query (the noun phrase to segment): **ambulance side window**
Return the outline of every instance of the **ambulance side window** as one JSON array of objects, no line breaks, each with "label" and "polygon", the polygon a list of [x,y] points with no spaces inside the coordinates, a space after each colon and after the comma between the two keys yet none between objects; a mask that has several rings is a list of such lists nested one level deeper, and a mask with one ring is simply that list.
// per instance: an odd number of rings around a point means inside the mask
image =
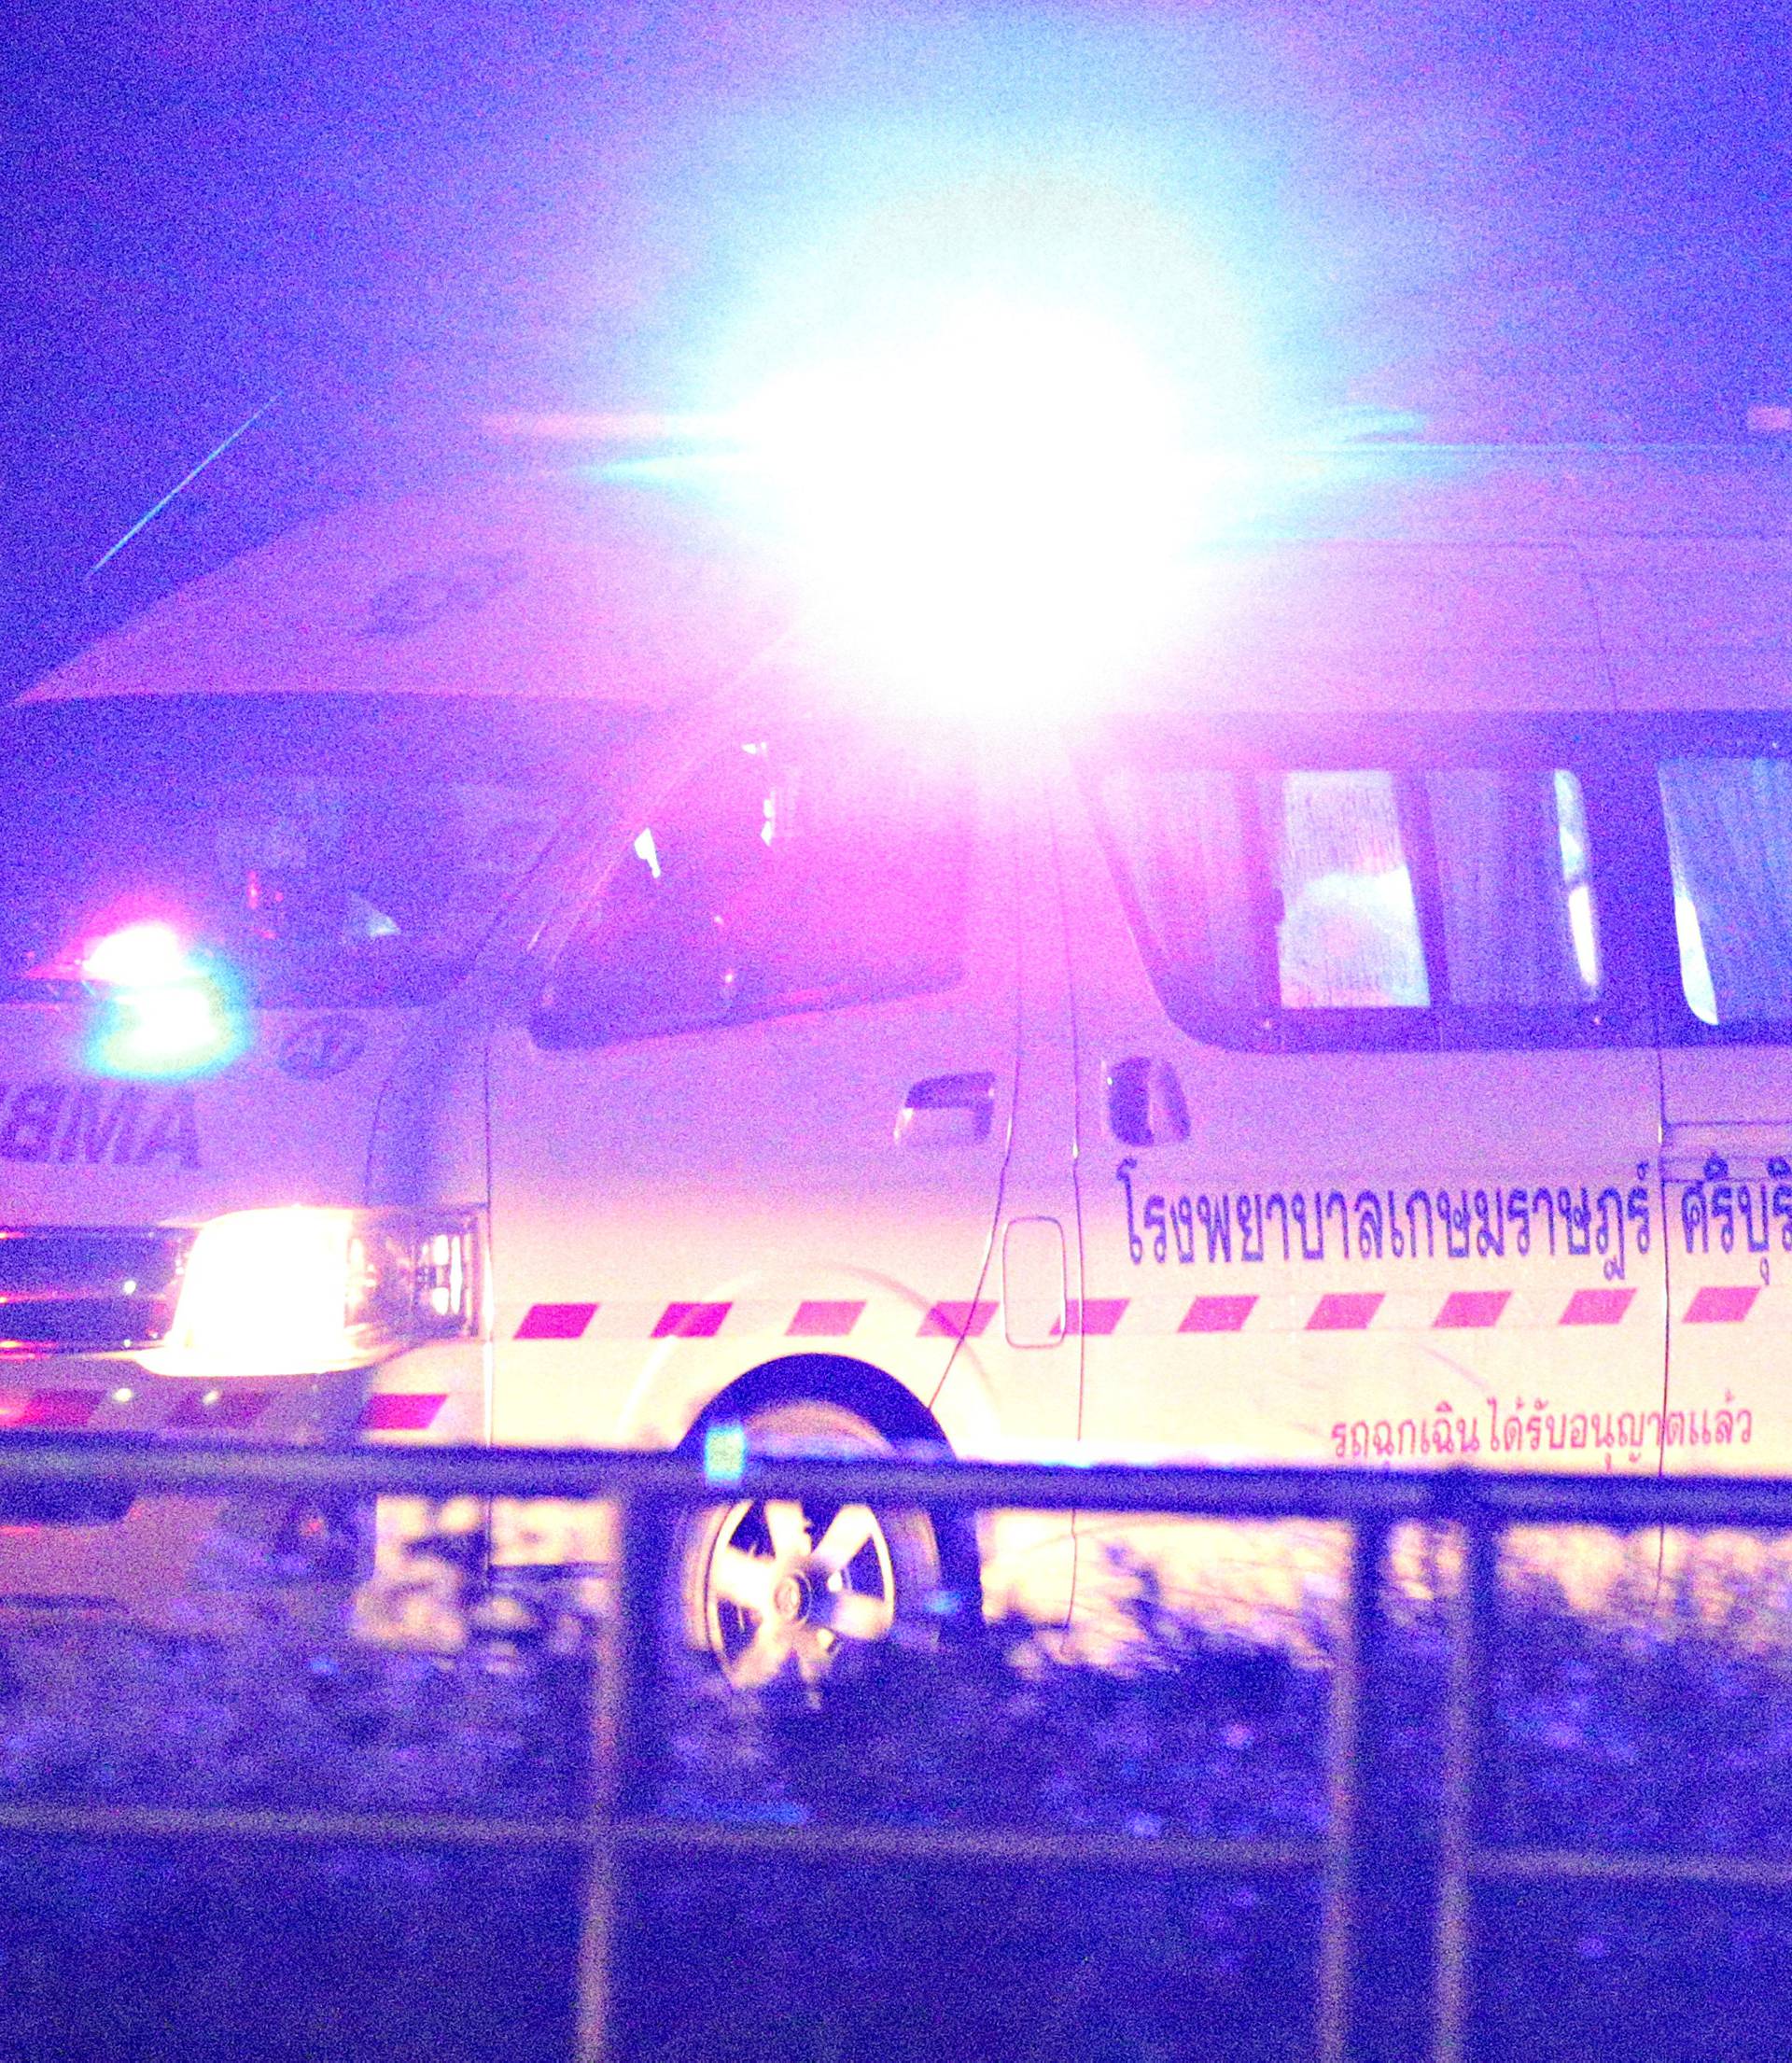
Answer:
[{"label": "ambulance side window", "polygon": [[1277,893],[1277,1000],[1282,1009],[1423,1009],[1432,1001],[1412,877],[1401,832],[1393,777],[1379,771],[1297,771],[1256,778],[1255,788]]},{"label": "ambulance side window", "polygon": [[1776,757],[1710,756],[1668,758],[1659,765],[1659,777],[1669,843],[1681,988],[1687,1007],[1705,1026],[1734,1027],[1792,1021],[1792,763]]},{"label": "ambulance side window", "polygon": [[1097,799],[1111,854],[1148,964],[1170,1014],[1187,1030],[1221,1044],[1275,1048],[1556,1044],[1595,1036],[1603,985],[1597,903],[1583,798],[1573,772],[1547,767],[1231,769],[1159,764],[1114,766],[1099,779]]},{"label": "ambulance side window", "polygon": [[1467,1022],[1561,1025],[1603,1002],[1605,987],[1603,946],[1584,798],[1577,777],[1567,769],[1477,767],[1431,770],[1421,776],[1423,811],[1435,858],[1440,947],[1450,1011]]},{"label": "ambulance side window", "polygon": [[663,801],[641,826],[556,967],[535,1017],[536,1036],[549,1046],[590,1045],[875,1002],[953,986],[963,975],[967,860],[973,831],[970,788],[944,752],[903,751],[888,741],[822,734],[797,743],[750,737],[716,754]]}]

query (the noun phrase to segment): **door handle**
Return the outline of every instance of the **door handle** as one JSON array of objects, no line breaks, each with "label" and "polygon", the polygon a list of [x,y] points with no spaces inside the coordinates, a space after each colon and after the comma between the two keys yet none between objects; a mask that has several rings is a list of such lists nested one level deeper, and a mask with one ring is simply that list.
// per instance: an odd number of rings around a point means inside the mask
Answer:
[{"label": "door handle", "polygon": [[921,1148],[973,1145],[987,1141],[993,1129],[995,1107],[995,1076],[990,1071],[938,1075],[917,1081],[907,1091],[894,1130],[897,1144]]},{"label": "door handle", "polygon": [[1166,1061],[1138,1055],[1112,1062],[1107,1071],[1107,1104],[1111,1132],[1122,1143],[1137,1146],[1185,1142],[1190,1134],[1190,1117],[1186,1099],[1175,1069]]}]

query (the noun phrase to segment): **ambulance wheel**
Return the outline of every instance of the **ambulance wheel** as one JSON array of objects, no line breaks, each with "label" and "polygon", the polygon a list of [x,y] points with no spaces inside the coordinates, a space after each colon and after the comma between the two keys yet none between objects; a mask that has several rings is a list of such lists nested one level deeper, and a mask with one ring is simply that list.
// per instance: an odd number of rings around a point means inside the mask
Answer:
[{"label": "ambulance wheel", "polygon": [[[735,1689],[756,1689],[782,1680],[815,1685],[868,1644],[893,1638],[917,1647],[936,1639],[944,1558],[935,1523],[923,1511],[794,1500],[747,1498],[696,1511],[681,1526],[671,1555],[681,1650],[705,1657]],[[818,1399],[793,1399],[759,1404],[743,1418],[748,1449],[759,1454],[852,1455],[889,1453],[892,1445],[870,1422],[844,1406]]]}]

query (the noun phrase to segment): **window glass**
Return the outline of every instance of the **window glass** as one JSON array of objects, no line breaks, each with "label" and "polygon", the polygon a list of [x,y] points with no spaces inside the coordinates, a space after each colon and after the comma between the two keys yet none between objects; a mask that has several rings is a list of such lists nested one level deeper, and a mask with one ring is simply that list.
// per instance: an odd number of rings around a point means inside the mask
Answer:
[{"label": "window glass", "polygon": [[1603,983],[1583,799],[1578,781],[1569,771],[1473,768],[1428,771],[1422,778],[1435,853],[1449,1003],[1458,1010],[1502,1012],[1575,1007],[1596,999]]},{"label": "window glass", "polygon": [[1274,962],[1258,938],[1255,860],[1249,830],[1247,777],[1225,771],[1169,765],[1114,768],[1100,791],[1109,821],[1121,845],[1127,875],[1161,973],[1191,1009],[1256,1012],[1273,1004]]},{"label": "window glass", "polygon": [[1572,772],[1545,768],[1323,769],[1256,772],[1136,764],[1112,769],[1100,782],[1099,804],[1149,960],[1172,1014],[1195,1030],[1253,1018],[1253,1038],[1281,1020],[1321,1029],[1331,1015],[1339,1037],[1378,1037],[1373,1025],[1422,1024],[1427,1011],[1463,1036],[1496,1043],[1539,1016],[1584,1008],[1600,997],[1603,979],[1594,877],[1582,791]]},{"label": "window glass", "polygon": [[1792,1018],[1792,765],[1776,758],[1712,757],[1668,760],[1659,769],[1670,851],[1682,989],[1695,1016],[1711,1025]]},{"label": "window glass", "polygon": [[21,706],[0,714],[0,762],[30,773],[0,788],[0,985],[11,995],[78,993],[86,951],[108,932],[144,920],[168,924],[256,1004],[305,1008],[411,1004],[431,1001],[460,977],[515,888],[644,726],[637,714],[564,699],[291,692],[273,695],[141,695]]},{"label": "window glass", "polygon": [[885,739],[829,737],[793,747],[753,737],[724,750],[673,793],[638,830],[544,998],[544,1035],[565,1042],[620,1038],[868,1002],[949,986],[961,977],[971,806],[967,782],[944,751],[906,754]]},{"label": "window glass", "polygon": [[1295,1009],[1424,1007],[1431,1000],[1413,885],[1400,830],[1393,777],[1386,772],[1295,772],[1259,778],[1258,790],[1281,913],[1275,926],[1281,1005]]}]

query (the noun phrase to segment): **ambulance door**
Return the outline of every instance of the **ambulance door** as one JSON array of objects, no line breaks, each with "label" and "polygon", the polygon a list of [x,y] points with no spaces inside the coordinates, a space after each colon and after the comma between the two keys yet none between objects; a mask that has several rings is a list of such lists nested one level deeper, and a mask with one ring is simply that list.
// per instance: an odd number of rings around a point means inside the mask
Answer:
[{"label": "ambulance door", "polygon": [[1670,1379],[1664,1416],[1665,1467],[1676,1472],[1781,1473],[1792,1465],[1792,1386],[1785,1374],[1792,1343],[1792,726],[1783,717],[1676,719],[1650,726],[1638,807],[1654,819],[1661,891],[1672,895],[1672,925],[1662,924],[1663,1149],[1671,1299]]},{"label": "ambulance door", "polygon": [[[953,1443],[988,1450],[1003,1409],[996,1371],[1003,1356],[995,1228],[1015,1102],[1017,989],[1013,834],[1001,804],[981,796],[972,754],[955,735],[793,723],[733,730],[693,757],[686,777],[641,797],[593,864],[583,905],[515,1022],[496,1036],[490,1073],[497,1337],[494,1435],[501,1442],[672,1444],[727,1384],[749,1371],[810,1356],[876,1371],[942,1417]],[[1074,1427],[1074,1361],[1065,1375],[1026,1389],[1018,1403],[1040,1437],[1071,1438]]]},{"label": "ambulance door", "polygon": [[1659,1087],[1645,971],[1623,922],[1624,796],[1605,773],[1607,741],[1594,727],[1382,720],[1339,723],[1149,718],[1086,739],[1067,845],[1080,1046],[1079,1121],[1085,1251],[1085,1440],[1092,1449],[1225,1461],[1654,1470],[1659,1462],[1663,1331],[1662,1244],[1655,1189]]}]

